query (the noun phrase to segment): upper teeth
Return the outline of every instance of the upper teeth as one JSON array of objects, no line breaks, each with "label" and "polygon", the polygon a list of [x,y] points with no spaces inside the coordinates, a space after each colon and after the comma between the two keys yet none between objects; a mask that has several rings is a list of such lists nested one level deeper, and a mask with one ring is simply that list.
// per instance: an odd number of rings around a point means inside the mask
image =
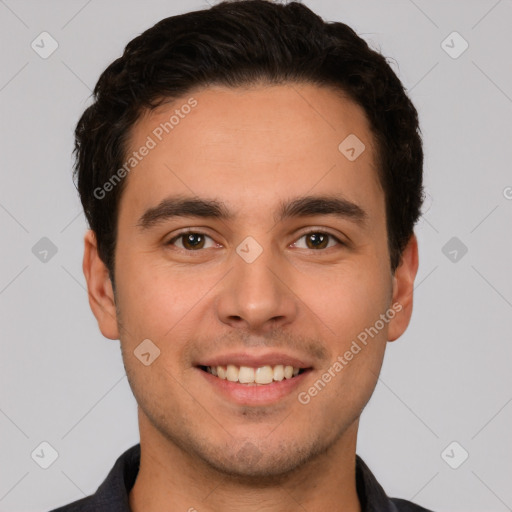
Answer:
[{"label": "upper teeth", "polygon": [[280,381],[291,378],[299,374],[300,368],[296,368],[288,365],[263,366],[255,368],[244,366],[239,367],[231,364],[225,366],[208,366],[206,371],[222,379],[226,379],[232,382],[264,384],[268,384],[274,381]]}]

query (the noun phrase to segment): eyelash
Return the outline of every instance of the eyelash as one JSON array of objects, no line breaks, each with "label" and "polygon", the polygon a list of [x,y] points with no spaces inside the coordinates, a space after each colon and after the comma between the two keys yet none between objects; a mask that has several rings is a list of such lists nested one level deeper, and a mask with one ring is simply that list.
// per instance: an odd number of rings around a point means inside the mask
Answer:
[{"label": "eyelash", "polygon": [[[328,232],[320,230],[313,230],[302,234],[297,240],[297,241],[309,235],[316,234],[327,235],[330,239],[334,239],[340,246],[346,246],[346,244],[339,239],[339,238]],[[187,235],[193,234],[198,235],[209,238],[212,240],[214,239],[205,233],[191,230],[180,233],[167,242],[166,245],[174,245],[175,242],[180,239]],[[187,249],[178,247],[179,250],[191,253],[195,252],[199,252],[205,249],[191,250]],[[322,249],[307,249],[312,251],[319,252],[327,250],[333,247],[327,247]]]}]

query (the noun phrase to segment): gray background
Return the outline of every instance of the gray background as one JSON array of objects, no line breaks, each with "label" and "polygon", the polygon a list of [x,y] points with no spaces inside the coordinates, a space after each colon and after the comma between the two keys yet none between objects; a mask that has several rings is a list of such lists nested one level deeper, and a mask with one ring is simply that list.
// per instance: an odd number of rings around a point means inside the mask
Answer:
[{"label": "gray background", "polygon": [[[389,494],[413,500],[437,511],[512,511],[512,424],[511,321],[512,316],[511,241],[512,200],[512,116],[512,4],[511,0],[435,1],[418,0],[370,1],[317,0],[304,2],[327,20],[344,21],[389,58],[420,113],[426,153],[425,176],[428,198],[417,232],[421,248],[413,320],[404,337],[389,346],[378,387],[362,417],[358,450]],[[0,0],[1,75],[0,82],[1,134],[0,228],[1,232],[0,301],[1,328],[0,387],[0,511],[44,511],[94,492],[122,451],[138,441],[136,405],[126,380],[118,342],[103,339],[89,310],[81,266],[82,239],[86,226],[71,178],[73,130],[100,72],[120,54],[128,41],[163,17],[204,7],[206,0],[137,2],[131,1],[45,1]],[[45,60],[30,47],[43,30],[49,32],[60,46]],[[45,440],[60,454],[48,469],[42,469],[30,455]],[[441,43],[455,30],[469,43],[469,48],[456,59],[447,54]],[[452,37],[445,42],[456,53],[462,48],[462,40]],[[464,449],[470,456],[457,470],[448,466],[460,463]],[[49,238],[58,251],[54,254],[42,238]]]}]

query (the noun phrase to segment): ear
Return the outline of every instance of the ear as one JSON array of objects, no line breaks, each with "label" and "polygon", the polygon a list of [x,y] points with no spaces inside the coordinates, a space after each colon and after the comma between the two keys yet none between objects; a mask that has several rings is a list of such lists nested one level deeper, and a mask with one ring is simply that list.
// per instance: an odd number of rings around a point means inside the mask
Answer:
[{"label": "ear", "polygon": [[119,335],[114,293],[108,270],[98,253],[97,242],[95,234],[92,230],[88,230],[84,238],[84,246],[83,269],[87,284],[90,307],[97,320],[99,328],[103,335],[110,339],[119,339]]},{"label": "ear", "polygon": [[393,279],[393,294],[392,305],[396,305],[393,309],[398,312],[389,323],[388,332],[388,341],[394,341],[402,335],[409,324],[412,313],[414,282],[417,272],[419,263],[418,256],[418,248],[416,236],[412,234],[410,239],[402,254],[401,262],[395,272]]}]

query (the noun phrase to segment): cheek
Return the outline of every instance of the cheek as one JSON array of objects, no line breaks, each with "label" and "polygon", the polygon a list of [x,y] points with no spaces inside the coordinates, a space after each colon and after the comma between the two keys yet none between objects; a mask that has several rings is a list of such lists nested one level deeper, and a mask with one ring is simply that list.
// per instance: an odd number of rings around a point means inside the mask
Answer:
[{"label": "cheek", "polygon": [[379,271],[378,266],[372,261],[365,265],[348,264],[337,269],[329,269],[322,275],[317,274],[315,278],[304,282],[301,294],[309,308],[321,319],[326,329],[327,338],[334,339],[335,347],[338,351],[343,349],[344,345],[357,337],[360,333],[374,324],[381,314],[385,312],[389,306],[389,299],[391,291],[391,281],[384,272]]},{"label": "cheek", "polygon": [[340,398],[339,406],[348,406],[357,412],[365,405],[374,390],[383,360],[387,339],[387,331],[389,324],[380,318],[388,310],[391,287],[391,281],[385,271],[374,261],[368,261],[368,265],[359,265],[335,274],[327,281],[319,303],[315,307],[322,312],[325,323],[331,328],[325,342],[331,346],[331,360],[322,371],[337,375],[331,380],[335,383],[332,387],[334,393]]},{"label": "cheek", "polygon": [[117,292],[118,308],[121,314],[121,320],[126,325],[129,337],[139,341],[148,338],[165,346],[172,338],[174,346],[179,339],[176,334],[192,322],[194,324],[198,321],[195,317],[201,312],[207,302],[207,292],[218,279],[213,271],[199,275],[189,268],[180,270],[164,262],[155,263],[147,256],[135,257],[120,260],[117,270],[119,286]]}]

